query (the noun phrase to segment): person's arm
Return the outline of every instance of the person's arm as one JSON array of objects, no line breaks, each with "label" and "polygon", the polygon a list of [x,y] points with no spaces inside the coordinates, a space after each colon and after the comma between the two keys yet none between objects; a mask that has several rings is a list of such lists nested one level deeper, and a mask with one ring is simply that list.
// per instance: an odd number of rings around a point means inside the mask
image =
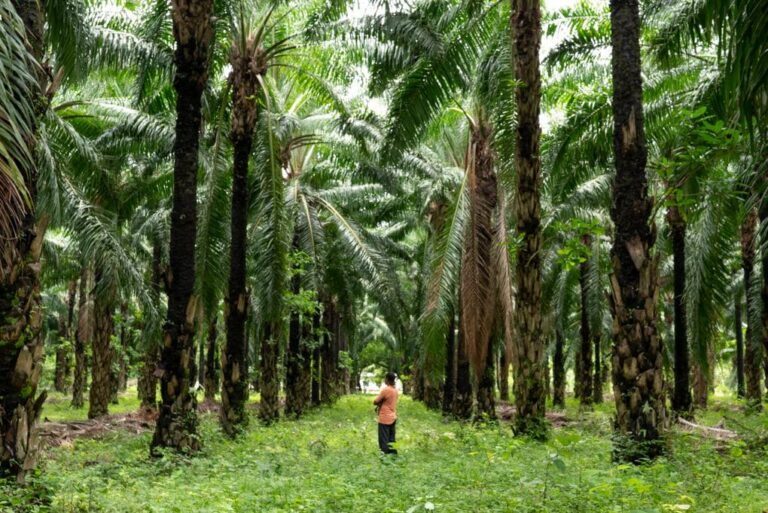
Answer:
[{"label": "person's arm", "polygon": [[386,399],[384,398],[383,391],[373,400],[373,404],[377,406],[378,406]]}]

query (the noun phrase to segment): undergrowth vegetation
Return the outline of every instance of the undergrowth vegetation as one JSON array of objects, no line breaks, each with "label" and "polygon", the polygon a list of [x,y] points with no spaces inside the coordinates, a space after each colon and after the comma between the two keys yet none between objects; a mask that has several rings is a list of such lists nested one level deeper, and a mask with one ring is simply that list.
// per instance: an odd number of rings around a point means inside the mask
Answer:
[{"label": "undergrowth vegetation", "polygon": [[286,421],[268,428],[253,422],[245,435],[235,443],[222,435],[214,416],[203,416],[204,451],[191,459],[168,453],[162,459],[150,460],[147,449],[150,432],[138,435],[118,431],[98,440],[77,439],[72,445],[50,450],[43,470],[27,489],[5,490],[0,496],[0,512],[285,512],[302,511],[325,512],[510,511],[519,512],[761,512],[768,508],[768,459],[765,444],[750,443],[768,430],[766,415],[745,417],[729,404],[715,404],[705,420],[711,423],[725,417],[728,427],[741,433],[740,440],[726,444],[675,431],[670,435],[671,455],[648,465],[610,465],[611,404],[600,405],[597,411],[579,414],[576,402],[567,404],[567,424],[554,429],[550,442],[543,444],[514,437],[506,423],[481,427],[450,422],[407,398],[402,399],[398,433],[399,458],[380,458],[376,445],[376,424],[369,396],[344,396],[335,406],[316,410],[299,422]]}]

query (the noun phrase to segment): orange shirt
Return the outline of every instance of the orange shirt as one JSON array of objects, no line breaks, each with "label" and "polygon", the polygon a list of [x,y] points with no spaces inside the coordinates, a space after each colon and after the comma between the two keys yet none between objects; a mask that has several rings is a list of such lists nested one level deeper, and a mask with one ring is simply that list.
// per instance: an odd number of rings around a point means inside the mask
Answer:
[{"label": "orange shirt", "polygon": [[393,424],[397,419],[396,409],[398,397],[398,393],[396,388],[388,385],[385,386],[376,398],[374,402],[380,405],[378,420],[379,423],[387,425]]}]

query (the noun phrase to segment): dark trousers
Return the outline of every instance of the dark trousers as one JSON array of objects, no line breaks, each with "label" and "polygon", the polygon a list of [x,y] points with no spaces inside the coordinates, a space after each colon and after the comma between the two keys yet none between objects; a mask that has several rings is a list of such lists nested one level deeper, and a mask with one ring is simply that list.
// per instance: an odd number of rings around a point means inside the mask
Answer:
[{"label": "dark trousers", "polygon": [[396,442],[396,421],[389,425],[378,423],[378,439],[380,450],[385,454],[397,454],[396,450],[390,446],[390,444]]}]

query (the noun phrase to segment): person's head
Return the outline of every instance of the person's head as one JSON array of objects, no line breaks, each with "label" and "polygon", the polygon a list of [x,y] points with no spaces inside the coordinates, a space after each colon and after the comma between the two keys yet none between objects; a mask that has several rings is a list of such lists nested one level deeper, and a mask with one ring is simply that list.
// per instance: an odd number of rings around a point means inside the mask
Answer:
[{"label": "person's head", "polygon": [[395,386],[396,376],[397,375],[393,372],[388,372],[385,377],[385,383],[390,386]]}]

